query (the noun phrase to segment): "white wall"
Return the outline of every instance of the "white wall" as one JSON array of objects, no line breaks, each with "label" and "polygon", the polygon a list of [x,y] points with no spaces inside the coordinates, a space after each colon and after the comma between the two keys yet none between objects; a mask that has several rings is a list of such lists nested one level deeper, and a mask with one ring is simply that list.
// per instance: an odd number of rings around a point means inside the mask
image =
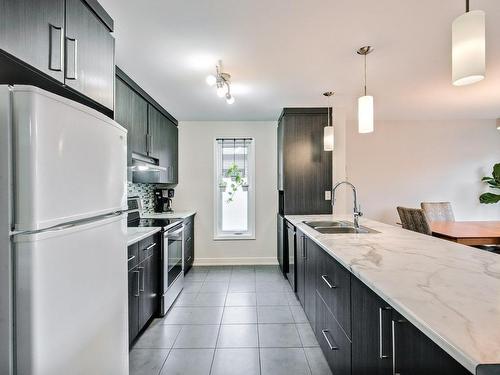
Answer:
[{"label": "white wall", "polygon": [[[277,190],[277,122],[205,122],[179,122],[179,182],[174,200],[174,210],[196,210],[195,225],[195,264],[277,264],[276,253],[276,214],[278,209]],[[214,156],[214,139],[218,137],[251,137],[255,138],[256,228],[256,240],[213,241],[214,215]]]},{"label": "white wall", "polygon": [[366,217],[393,224],[398,221],[396,206],[419,207],[421,201],[452,201],[457,220],[500,220],[500,205],[481,205],[477,198],[487,188],[480,182],[481,176],[490,175],[493,164],[500,162],[500,131],[496,130],[494,120],[462,120],[460,121],[380,121],[375,123],[375,132],[371,134],[358,134],[357,123],[348,120],[346,141],[347,147],[346,162],[347,176],[358,188],[359,200]]}]

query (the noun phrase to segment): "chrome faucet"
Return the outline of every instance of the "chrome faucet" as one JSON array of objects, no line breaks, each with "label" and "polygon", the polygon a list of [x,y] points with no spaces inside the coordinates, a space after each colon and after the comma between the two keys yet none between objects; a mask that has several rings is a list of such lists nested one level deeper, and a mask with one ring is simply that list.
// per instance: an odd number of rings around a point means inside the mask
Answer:
[{"label": "chrome faucet", "polygon": [[335,194],[336,190],[340,185],[344,184],[348,185],[352,188],[354,200],[353,217],[354,228],[359,228],[359,217],[363,216],[363,214],[360,209],[360,207],[357,202],[357,194],[355,186],[351,183],[347,181],[343,181],[334,185],[332,189],[332,206],[334,206],[335,202]]}]

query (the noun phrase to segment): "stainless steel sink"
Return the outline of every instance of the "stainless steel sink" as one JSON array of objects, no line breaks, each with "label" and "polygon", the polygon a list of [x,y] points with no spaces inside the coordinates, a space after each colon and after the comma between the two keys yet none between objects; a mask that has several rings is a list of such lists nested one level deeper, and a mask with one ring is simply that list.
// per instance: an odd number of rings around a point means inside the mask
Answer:
[{"label": "stainless steel sink", "polygon": [[346,227],[353,226],[353,223],[352,223],[345,221],[304,221],[305,224],[315,229],[318,228],[322,228],[341,227]]},{"label": "stainless steel sink", "polygon": [[378,232],[369,228],[362,226],[356,228],[352,222],[346,221],[305,221],[304,223],[312,228],[317,231],[323,234],[347,234],[351,233],[356,234],[379,233]]},{"label": "stainless steel sink", "polygon": [[356,228],[352,226],[342,226],[340,227],[319,227],[313,228],[317,231],[323,234],[360,234],[377,233],[377,231],[375,231],[369,228],[361,226],[362,227]]}]

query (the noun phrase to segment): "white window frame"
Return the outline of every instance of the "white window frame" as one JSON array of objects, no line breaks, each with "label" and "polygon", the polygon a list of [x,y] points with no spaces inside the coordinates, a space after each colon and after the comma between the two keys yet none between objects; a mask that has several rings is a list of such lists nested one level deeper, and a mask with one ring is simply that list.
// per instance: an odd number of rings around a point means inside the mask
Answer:
[{"label": "white window frame", "polygon": [[[255,229],[255,189],[256,185],[255,176],[255,139],[252,137],[244,136],[238,137],[230,136],[222,136],[214,138],[214,147],[213,151],[214,159],[214,176],[213,185],[214,193],[213,197],[214,209],[214,240],[256,240]],[[241,138],[246,138],[251,140],[251,144],[247,147],[249,152],[248,159],[248,180],[249,184],[248,189],[248,229],[246,232],[226,231],[222,231],[222,195],[219,187],[220,167],[221,160],[218,156],[218,139],[238,139]]]}]

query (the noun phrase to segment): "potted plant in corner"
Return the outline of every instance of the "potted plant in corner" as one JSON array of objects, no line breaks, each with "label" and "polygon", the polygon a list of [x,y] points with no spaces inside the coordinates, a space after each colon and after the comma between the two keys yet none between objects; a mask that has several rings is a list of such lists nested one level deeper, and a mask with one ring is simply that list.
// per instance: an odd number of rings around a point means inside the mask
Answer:
[{"label": "potted plant in corner", "polygon": [[[490,188],[500,190],[500,163],[496,163],[493,168],[492,177],[483,177],[482,180],[483,182],[487,183]],[[480,203],[487,204],[492,204],[500,202],[500,194],[490,193],[492,192],[488,192],[480,195],[479,199]]]}]

